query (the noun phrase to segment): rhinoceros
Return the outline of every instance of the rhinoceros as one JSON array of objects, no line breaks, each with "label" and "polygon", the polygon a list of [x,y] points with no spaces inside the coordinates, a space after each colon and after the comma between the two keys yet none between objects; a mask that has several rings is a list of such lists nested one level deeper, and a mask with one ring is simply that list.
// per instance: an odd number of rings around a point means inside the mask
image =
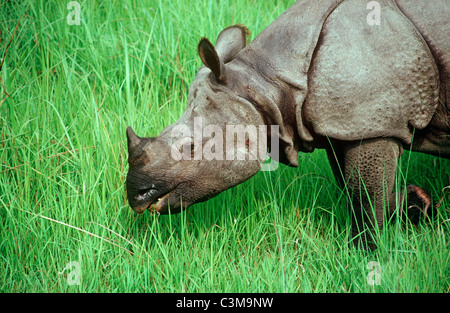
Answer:
[{"label": "rhinoceros", "polygon": [[[198,54],[203,63],[189,89],[187,108],[178,121],[164,129],[159,136],[152,138],[139,138],[129,126],[126,130],[129,168],[126,181],[127,195],[131,208],[139,214],[147,210],[161,214],[178,212],[247,180],[263,168],[264,156],[250,157],[249,149],[253,141],[262,141],[266,135],[267,152],[278,161],[292,167],[298,166],[298,153],[326,149],[331,166],[337,180],[348,192],[353,221],[352,231],[355,236],[363,229],[383,228],[384,211],[405,210],[414,220],[418,213],[424,215],[432,206],[429,193],[418,186],[410,185],[404,190],[393,192],[397,161],[404,149],[450,158],[450,40],[449,7],[445,0],[424,1],[418,0],[384,0],[374,1],[350,0],[303,0],[295,3],[247,45],[248,28],[240,24],[228,27],[219,33],[215,46],[205,37],[198,43]],[[245,138],[241,153],[245,158],[198,157],[197,152],[209,145],[208,151],[214,152],[208,140],[221,131],[225,133],[229,125],[256,126],[252,128],[241,128]],[[211,126],[207,138],[193,138],[200,120],[203,125]],[[251,136],[248,130],[267,125],[266,131]],[[229,149],[231,144],[217,137],[215,143]],[[229,154],[237,156],[237,149]]]}]

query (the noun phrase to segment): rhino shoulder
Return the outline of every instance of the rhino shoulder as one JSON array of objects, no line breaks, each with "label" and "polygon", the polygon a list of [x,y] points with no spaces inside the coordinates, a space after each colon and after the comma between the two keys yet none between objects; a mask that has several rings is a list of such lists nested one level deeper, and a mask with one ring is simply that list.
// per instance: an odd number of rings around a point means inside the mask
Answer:
[{"label": "rhino shoulder", "polygon": [[384,137],[398,138],[407,144],[411,143],[413,128],[423,129],[430,122],[439,101],[439,75],[437,67],[429,48],[416,28],[402,13],[393,1],[387,0],[379,1],[381,10],[379,25],[368,23],[367,16],[369,12],[365,6],[361,6],[359,0],[349,0],[341,4],[329,17],[325,23],[320,44],[315,53],[308,77],[308,98],[301,113],[316,134],[342,140],[358,140],[363,138]]}]

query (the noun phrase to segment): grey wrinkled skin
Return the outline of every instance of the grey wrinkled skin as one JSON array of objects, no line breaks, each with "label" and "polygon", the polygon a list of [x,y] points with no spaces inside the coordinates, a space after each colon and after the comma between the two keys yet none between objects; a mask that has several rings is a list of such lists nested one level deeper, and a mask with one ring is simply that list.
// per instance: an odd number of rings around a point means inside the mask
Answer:
[{"label": "grey wrinkled skin", "polygon": [[[167,127],[157,138],[139,138],[129,126],[127,130],[129,161],[127,181],[128,200],[133,210],[140,213],[147,209],[159,213],[178,212],[198,202],[206,200],[248,179],[260,170],[262,160],[175,160],[171,155],[171,146],[175,140],[172,132],[177,125],[186,125],[194,133],[194,118],[202,117],[204,125],[218,125],[224,132],[227,125],[279,125],[279,161],[293,167],[298,166],[298,152],[311,152],[317,148],[326,149],[335,177],[348,192],[352,210],[354,235],[358,234],[366,227],[372,229],[383,225],[383,206],[391,213],[397,208],[415,207],[417,212],[409,214],[414,220],[418,214],[426,215],[432,206],[429,194],[421,188],[412,185],[397,194],[392,193],[397,162],[404,148],[450,158],[450,123],[449,104],[450,74],[449,7],[445,0],[428,1],[414,0],[379,0],[381,11],[380,25],[368,25],[366,1],[357,0],[298,1],[270,25],[250,43],[246,45],[246,28],[240,25],[228,27],[219,34],[215,47],[204,37],[198,45],[198,52],[203,63],[190,87],[187,109],[176,123]],[[363,242],[372,241],[366,233]],[[408,206],[403,203],[406,198]]]}]

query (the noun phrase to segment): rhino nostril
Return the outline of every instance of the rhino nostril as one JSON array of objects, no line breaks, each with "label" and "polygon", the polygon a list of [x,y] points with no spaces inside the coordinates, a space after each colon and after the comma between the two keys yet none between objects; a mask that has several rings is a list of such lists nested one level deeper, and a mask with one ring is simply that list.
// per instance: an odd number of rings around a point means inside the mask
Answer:
[{"label": "rhino nostril", "polygon": [[157,190],[153,188],[149,188],[151,189],[147,189],[139,190],[135,198],[137,201],[141,201],[146,200],[153,197],[157,192]]}]

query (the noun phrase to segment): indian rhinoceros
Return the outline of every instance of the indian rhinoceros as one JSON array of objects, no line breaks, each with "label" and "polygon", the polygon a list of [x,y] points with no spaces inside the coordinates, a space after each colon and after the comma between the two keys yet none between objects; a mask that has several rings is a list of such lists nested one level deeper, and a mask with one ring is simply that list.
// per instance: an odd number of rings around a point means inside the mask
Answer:
[{"label": "indian rhinoceros", "polygon": [[[446,0],[386,0],[372,1],[354,0],[299,0],[247,45],[248,30],[242,25],[229,26],[218,35],[215,48],[206,37],[198,43],[198,53],[203,63],[189,89],[187,108],[179,120],[166,128],[156,138],[139,138],[129,126],[127,132],[129,170],[126,182],[128,201],[133,210],[140,213],[148,209],[161,214],[178,212],[247,180],[261,169],[264,157],[242,158],[199,157],[197,152],[206,146],[214,133],[226,132],[228,125],[278,126],[274,131],[258,132],[257,137],[245,133],[244,155],[248,156],[251,142],[266,136],[270,155],[280,162],[294,167],[298,165],[298,152],[311,152],[317,148],[326,149],[336,179],[348,191],[353,220],[353,235],[358,234],[363,228],[383,227],[384,209],[391,213],[398,208],[409,209],[413,218],[417,212],[425,214],[432,206],[429,194],[422,188],[412,185],[397,193],[393,191],[397,162],[404,148],[450,158],[450,40],[449,7]],[[212,125],[206,138],[193,138],[200,118],[202,125]],[[187,158],[174,157],[174,145],[177,141],[176,151],[190,152]],[[230,148],[220,137],[214,143]],[[277,140],[277,145],[272,146],[273,135]],[[402,199],[407,199],[408,205],[402,204]]]}]

